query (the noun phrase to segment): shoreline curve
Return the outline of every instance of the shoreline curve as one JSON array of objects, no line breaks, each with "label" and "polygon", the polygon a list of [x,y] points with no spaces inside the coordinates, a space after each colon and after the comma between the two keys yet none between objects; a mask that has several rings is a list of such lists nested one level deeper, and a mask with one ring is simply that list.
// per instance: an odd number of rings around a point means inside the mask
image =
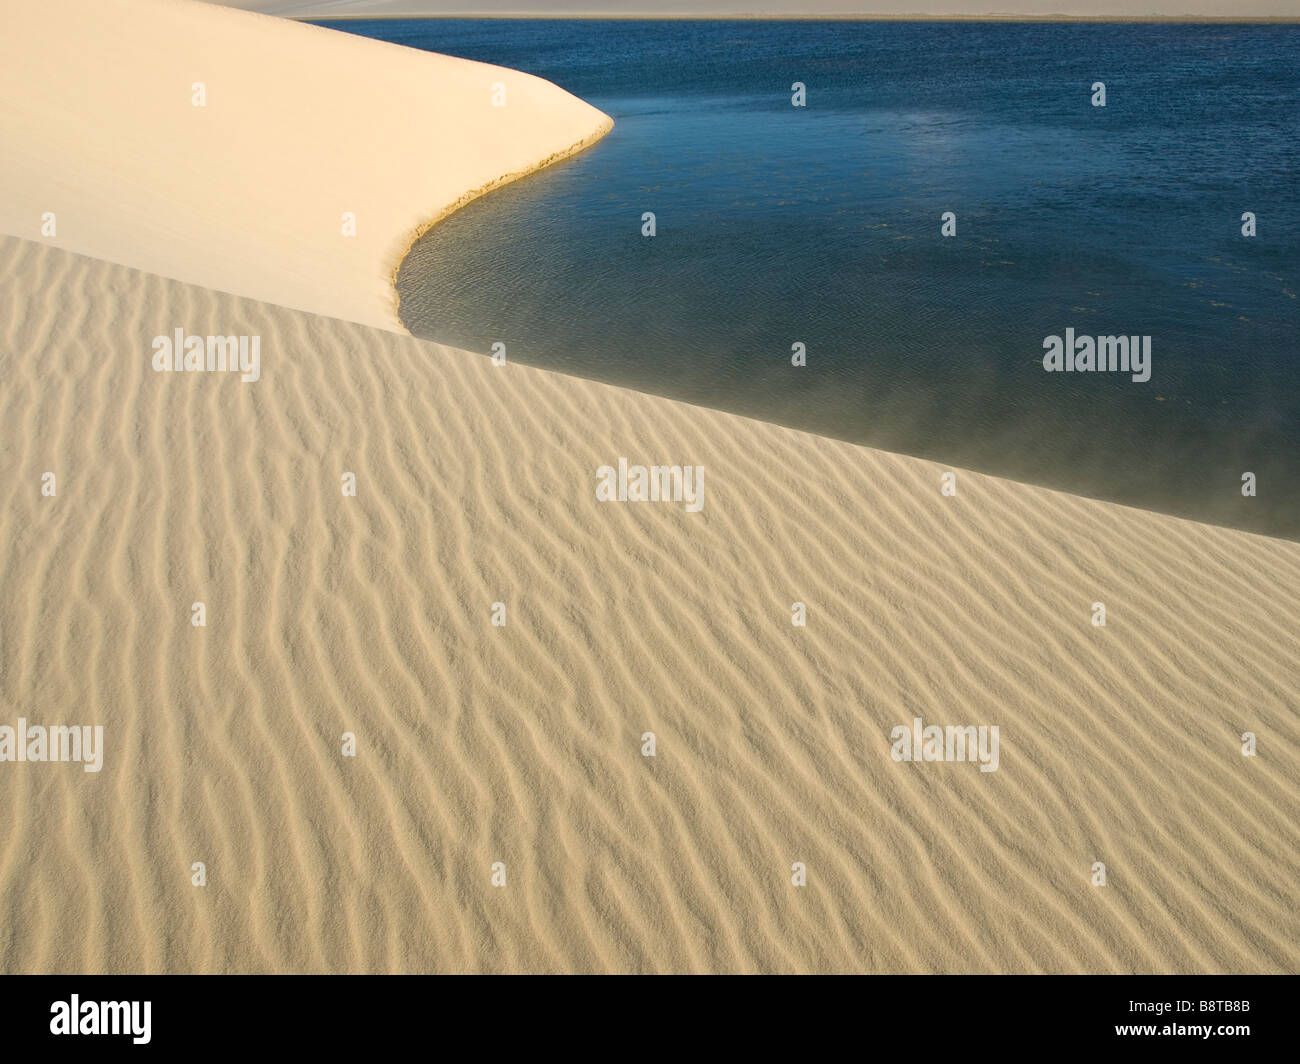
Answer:
[{"label": "shoreline curve", "polygon": [[11,5],[0,47],[0,232],[222,292],[403,333],[392,278],[417,236],[465,202],[582,149],[613,128],[610,117],[549,81],[520,71],[379,41],[319,26],[192,0],[108,0],[96,5],[50,0],[40,5]]}]

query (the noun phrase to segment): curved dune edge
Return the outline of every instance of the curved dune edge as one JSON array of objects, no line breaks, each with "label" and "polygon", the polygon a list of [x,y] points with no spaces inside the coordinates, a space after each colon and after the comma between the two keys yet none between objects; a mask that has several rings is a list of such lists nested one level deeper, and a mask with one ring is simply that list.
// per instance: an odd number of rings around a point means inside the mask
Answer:
[{"label": "curved dune edge", "polygon": [[[469,203],[489,193],[558,162],[578,154],[598,141],[615,127],[612,118],[606,117],[606,122],[590,134],[566,148],[553,154],[529,168],[505,175],[475,189],[468,191],[410,232],[404,240],[389,272],[389,283],[393,292],[393,313],[400,323],[400,296],[396,282],[403,262],[415,244],[432,228]],[[402,325],[402,331],[410,332]]]},{"label": "curved dune edge", "polygon": [[[957,470],[957,496],[940,495],[942,467],[670,400],[442,348],[404,336],[217,292],[21,240],[0,236],[0,721],[104,726],[104,767],[0,763],[0,972],[1138,972],[1294,972],[1300,968],[1300,659],[1300,546]],[[149,339],[181,322],[192,332],[261,336],[262,379],[152,371]],[[705,506],[598,503],[595,469],[619,459],[704,465]],[[928,724],[999,726],[1000,766],[894,763],[889,732],[919,716]],[[1106,862],[1108,886],[1090,884],[1093,861]],[[1089,623],[1096,600],[1107,603],[1107,628]],[[807,627],[790,624],[794,601],[808,605]],[[357,757],[341,757],[342,733],[356,734]],[[1245,730],[1258,736],[1257,757],[1240,754]],[[806,864],[807,887],[791,886],[793,862]],[[193,602],[206,603],[206,627],[191,626]],[[493,863],[506,864],[507,887],[491,886]],[[656,733],[657,756],[641,756],[644,732]],[[193,862],[205,862],[207,886],[191,885]],[[44,473],[57,474],[57,496],[41,495]],[[494,602],[507,606],[507,626],[491,625]]]},{"label": "curved dune edge", "polygon": [[[315,26],[189,0],[50,0],[37,4],[8,3],[0,43],[0,231],[209,288],[402,333],[392,279],[412,240],[461,204],[588,146],[613,126],[608,116],[551,83],[519,71],[412,49]],[[345,234],[345,214],[355,219],[354,232]]]}]

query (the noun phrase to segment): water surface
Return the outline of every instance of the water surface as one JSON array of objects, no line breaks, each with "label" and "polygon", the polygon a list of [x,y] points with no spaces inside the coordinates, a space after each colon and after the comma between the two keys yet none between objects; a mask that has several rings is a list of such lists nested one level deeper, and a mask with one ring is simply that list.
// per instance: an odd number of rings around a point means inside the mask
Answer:
[{"label": "water surface", "polygon": [[[616,130],[589,151],[474,202],[428,232],[404,262],[397,279],[403,319],[415,334],[485,353],[499,340],[513,360],[654,392],[862,443],[1140,506],[1300,539],[1300,368],[1300,204],[1296,114],[1300,96],[1300,27],[1029,23],[748,22],[389,20],[329,25],[406,44],[526,70],[558,83],[615,117]],[[1081,335],[1151,335],[1154,373],[1146,384],[1119,374],[1045,374],[1042,340],[1069,327]],[[1259,497],[1241,497],[1242,472],[1258,475]],[[1257,213],[1258,237],[1241,236],[1241,214]],[[1107,107],[1090,106],[1092,82],[1106,83]],[[957,236],[940,236],[942,212],[956,213]],[[791,107],[793,82],[807,85],[807,108]],[[791,366],[793,343],[806,345],[807,366]],[[656,214],[657,235],[641,235],[645,211]]]}]

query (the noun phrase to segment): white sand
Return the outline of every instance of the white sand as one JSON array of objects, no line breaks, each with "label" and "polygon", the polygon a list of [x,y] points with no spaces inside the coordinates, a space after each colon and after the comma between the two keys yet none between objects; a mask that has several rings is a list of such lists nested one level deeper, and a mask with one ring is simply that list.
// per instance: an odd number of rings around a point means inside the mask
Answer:
[{"label": "white sand", "polygon": [[[104,766],[0,763],[0,971],[1296,971],[1300,964],[1299,546],[957,471],[958,495],[940,495],[940,467],[662,399],[472,356],[389,332],[271,305],[275,299],[388,325],[378,272],[404,225],[459,193],[599,129],[599,116],[552,89],[511,80],[548,133],[524,149],[495,129],[418,149],[442,160],[421,200],[403,174],[307,137],[343,127],[391,163],[425,106],[449,123],[478,106],[479,74],[327,32],[148,0],[106,4],[124,56],[147,34],[164,75],[132,71],[122,87],[78,65],[110,27],[60,1],[14,11],[27,44],[0,37],[1,220],[29,235],[32,210],[60,208],[58,242],[0,237],[0,721],[103,726]],[[176,328],[261,337],[261,380],[153,372],[150,340]],[[704,465],[705,507],[597,503],[595,469],[620,457]],[[1000,727],[1000,767],[892,761],[890,730],[912,720]],[[351,202],[388,227],[344,266],[308,220]],[[229,154],[191,125],[209,118],[253,152]],[[202,119],[185,110],[197,70],[216,88]],[[394,103],[373,80],[420,81],[420,98]],[[64,251],[77,243],[153,269],[149,274]],[[303,152],[349,178],[314,185]],[[303,79],[333,96],[304,112]],[[791,626],[792,602],[807,603],[807,627]],[[1096,600],[1107,603],[1108,627],[1089,623]],[[1093,862],[1107,863],[1108,886],[1090,884]],[[1245,730],[1258,736],[1258,757],[1241,756]],[[341,757],[343,733],[356,733],[357,757]],[[657,757],[641,756],[644,732],[657,734]],[[792,863],[807,865],[807,887],[791,885]],[[491,886],[492,863],[505,862],[506,887]],[[218,292],[261,287],[265,302]],[[569,117],[542,121],[545,100]]]},{"label": "white sand", "polygon": [[[419,229],[465,199],[590,143],[611,128],[607,116],[546,81],[515,71],[347,36],[333,31],[184,0],[45,0],[31,4],[5,0],[0,56],[0,179],[0,231],[39,240],[43,214],[55,214],[58,246],[219,290],[398,330],[390,277]],[[356,236],[342,236],[344,211],[356,214]],[[206,107],[193,106],[195,82],[206,86]],[[505,84],[505,107],[492,106],[495,84]]]}]

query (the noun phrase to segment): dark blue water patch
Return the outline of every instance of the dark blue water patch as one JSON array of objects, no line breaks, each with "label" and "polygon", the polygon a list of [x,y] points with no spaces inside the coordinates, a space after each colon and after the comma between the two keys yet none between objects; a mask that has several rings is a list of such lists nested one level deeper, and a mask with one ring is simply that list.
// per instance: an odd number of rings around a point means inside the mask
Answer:
[{"label": "dark blue water patch", "polygon": [[[721,408],[833,436],[1140,506],[1300,539],[1300,300],[1300,186],[1294,117],[1300,97],[1300,28],[1287,26],[912,23],[550,22],[407,20],[348,25],[377,37],[538,73],[615,116],[616,130],[586,153],[476,201],[430,231],[412,250],[397,277],[403,320],[415,334],[483,352],[502,340],[511,359]],[[1070,326],[1080,335],[1151,335],[1154,372],[1146,384],[1118,374],[1045,374],[1042,340]],[[1260,235],[1243,238],[1240,215],[1256,211]],[[940,236],[940,214],[957,213],[957,237]],[[1258,475],[1259,497],[1241,496],[1242,472]],[[807,108],[790,106],[791,83],[807,85]],[[1106,82],[1107,107],[1090,106],[1091,84]],[[792,343],[806,344],[808,366],[790,365]],[[641,236],[643,211],[656,213],[657,236]]]}]

